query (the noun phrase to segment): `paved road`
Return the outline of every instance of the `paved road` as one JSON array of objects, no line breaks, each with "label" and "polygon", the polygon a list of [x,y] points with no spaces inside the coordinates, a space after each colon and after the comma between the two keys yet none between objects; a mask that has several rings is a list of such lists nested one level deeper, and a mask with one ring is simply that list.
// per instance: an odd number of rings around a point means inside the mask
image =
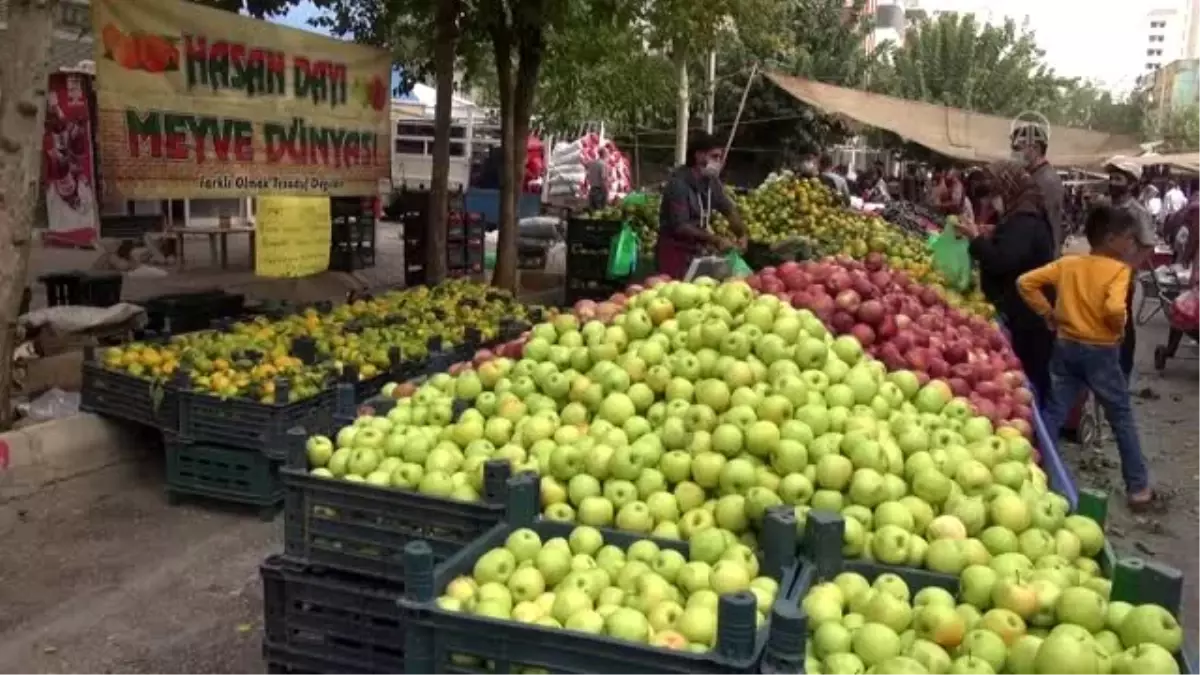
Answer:
[{"label": "paved road", "polygon": [[[115,469],[100,479],[62,484],[20,504],[0,508],[0,672],[260,672],[261,596],[256,565],[268,555],[281,550],[281,522],[262,523],[251,514],[192,506],[167,507],[161,491],[162,466],[151,463],[132,479]],[[1154,373],[1150,358],[1154,346],[1165,340],[1165,324],[1159,318],[1140,330],[1138,415],[1143,443],[1157,483],[1172,495],[1172,510],[1149,520],[1133,518],[1123,506],[1114,448],[1098,452],[1067,445],[1062,452],[1077,468],[1077,482],[1112,489],[1111,530],[1117,549],[1172,564],[1188,573],[1185,608],[1189,636],[1197,633],[1196,581],[1198,456],[1197,437],[1197,360],[1172,360],[1163,374]]]}]

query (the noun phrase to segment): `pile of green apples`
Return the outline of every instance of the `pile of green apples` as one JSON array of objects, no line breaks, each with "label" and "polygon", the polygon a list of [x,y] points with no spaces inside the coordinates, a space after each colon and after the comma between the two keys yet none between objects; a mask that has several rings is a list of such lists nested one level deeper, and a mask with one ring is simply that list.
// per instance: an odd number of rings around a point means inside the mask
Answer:
[{"label": "pile of green apples", "polygon": [[544,541],[533,529],[523,528],[511,532],[504,546],[490,550],[476,561],[470,576],[461,576],[450,582],[436,602],[442,609],[599,635],[671,649],[706,652],[715,645],[719,596],[748,590],[756,597],[759,623],[764,622],[779,591],[777,580],[759,574],[759,564],[754,551],[711,528],[701,541],[692,543],[688,556],[647,539],[638,540],[625,549],[605,542],[602,531],[589,526],[576,526],[567,538],[558,537]]},{"label": "pile of green apples", "polygon": [[436,374],[384,416],[365,416],[330,439],[312,438],[309,452],[313,473],[464,500],[480,498],[484,463],[497,458],[539,475],[545,518],[688,540],[710,527],[725,530],[752,546],[760,519],[771,506],[792,505],[801,528],[811,508],[846,515],[845,555],[954,573],[999,554],[1020,552],[1033,561],[1054,553],[1072,565],[1088,565],[1103,545],[1103,531],[1091,520],[1067,516],[1067,501],[1047,489],[1046,475],[1032,462],[1033,448],[1020,431],[973,414],[969,400],[953,396],[948,384],[907,371],[889,372],[850,335],[834,337],[813,313],[752,290],[745,282],[699,279],[692,283],[666,282],[623,297],[620,311],[606,323],[562,314],[531,329],[519,358],[496,357],[452,375]]},{"label": "pile of green apples", "polygon": [[805,673],[1180,673],[1174,653],[1180,650],[1183,632],[1172,614],[1159,605],[1108,602],[1102,593],[1059,570],[994,564],[975,565],[963,572],[957,597],[939,586],[925,587],[914,593],[899,575],[882,573],[872,583],[859,573],[843,572],[830,581],[814,585],[802,599],[809,627]]}]

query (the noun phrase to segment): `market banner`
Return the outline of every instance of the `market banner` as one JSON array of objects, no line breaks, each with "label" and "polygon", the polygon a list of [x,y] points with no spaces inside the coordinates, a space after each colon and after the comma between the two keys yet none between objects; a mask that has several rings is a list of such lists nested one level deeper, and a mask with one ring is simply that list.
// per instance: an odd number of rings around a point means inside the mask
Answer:
[{"label": "market banner", "polygon": [[383,51],[179,0],[93,0],[100,167],[106,193],[116,199],[225,198],[275,194],[316,195],[375,195],[380,179],[390,178],[390,55]]},{"label": "market banner", "polygon": [[93,146],[93,104],[91,75],[74,72],[55,72],[48,77],[43,139],[43,170],[48,228],[43,235],[44,243],[51,246],[92,247],[97,239],[98,215]]},{"label": "market banner", "polygon": [[263,196],[256,200],[256,227],[255,274],[264,277],[303,277],[325,271],[329,267],[331,240],[331,205],[329,197]]}]

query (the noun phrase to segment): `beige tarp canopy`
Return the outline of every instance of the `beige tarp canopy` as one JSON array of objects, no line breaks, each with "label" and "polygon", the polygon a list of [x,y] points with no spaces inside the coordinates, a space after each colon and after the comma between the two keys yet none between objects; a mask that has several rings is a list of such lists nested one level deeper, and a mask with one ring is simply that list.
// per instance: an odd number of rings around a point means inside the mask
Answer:
[{"label": "beige tarp canopy", "polygon": [[[945,156],[969,162],[987,162],[1011,157],[1010,136],[1013,120],[996,116],[839,87],[777,73],[768,73],[767,77],[793,97],[828,113],[841,115],[867,125],[887,130]],[[1088,166],[1116,154],[1139,155],[1137,140],[1125,136],[1051,125],[1048,158],[1056,166]]]},{"label": "beige tarp canopy", "polygon": [[1135,162],[1142,166],[1166,165],[1194,173],[1200,173],[1200,151],[1191,153],[1160,154],[1149,154],[1125,158],[1129,160]]}]

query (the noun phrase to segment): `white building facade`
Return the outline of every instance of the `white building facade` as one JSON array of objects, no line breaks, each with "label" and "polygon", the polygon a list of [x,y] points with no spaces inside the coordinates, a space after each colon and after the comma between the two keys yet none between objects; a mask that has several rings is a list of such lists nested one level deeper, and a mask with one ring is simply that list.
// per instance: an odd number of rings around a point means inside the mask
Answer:
[{"label": "white building facade", "polygon": [[1140,70],[1145,75],[1150,75],[1165,65],[1181,59],[1200,58],[1200,46],[1197,35],[1200,24],[1200,0],[1158,0],[1155,5],[1147,11],[1137,31],[1137,41],[1139,45],[1139,56],[1145,56]]}]

